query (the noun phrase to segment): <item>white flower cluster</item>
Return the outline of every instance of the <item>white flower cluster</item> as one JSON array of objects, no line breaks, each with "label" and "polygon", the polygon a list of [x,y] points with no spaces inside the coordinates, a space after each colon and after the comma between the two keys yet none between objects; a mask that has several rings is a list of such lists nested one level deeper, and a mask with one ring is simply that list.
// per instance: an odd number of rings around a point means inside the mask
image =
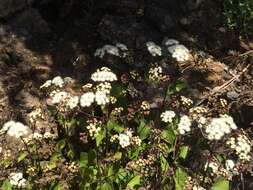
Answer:
[{"label": "white flower cluster", "polygon": [[166,38],[163,40],[163,44],[166,46],[170,46],[179,44],[179,41],[178,41],[174,39],[170,39]]},{"label": "white flower cluster", "polygon": [[90,105],[94,102],[95,96],[93,92],[87,92],[83,94],[80,98],[80,103],[81,107],[87,107],[92,106]]},{"label": "white flower cluster", "polygon": [[145,111],[149,111],[150,109],[150,103],[147,101],[142,101],[142,102],[140,106],[141,110]]},{"label": "white flower cluster", "polygon": [[123,133],[121,134],[119,134],[118,138],[120,146],[123,148],[125,148],[130,145],[130,136],[127,135]]},{"label": "white flower cluster", "polygon": [[214,176],[222,176],[228,179],[228,180],[232,180],[232,178],[234,175],[238,175],[239,173],[233,160],[228,159],[228,160],[225,161],[225,166],[224,168],[218,160],[211,160],[206,163],[204,167],[205,170],[209,170],[211,175]]},{"label": "white flower cluster", "polygon": [[8,136],[16,138],[24,137],[30,134],[31,133],[31,129],[27,126],[21,123],[22,122],[8,121],[9,122],[5,123],[0,131],[0,134],[2,134],[6,133]]},{"label": "white flower cluster", "polygon": [[97,70],[96,72],[91,75],[91,79],[96,82],[103,82],[108,81],[110,82],[115,81],[117,80],[117,76],[108,68],[106,67],[102,67],[102,68]]},{"label": "white flower cluster", "polygon": [[69,109],[73,109],[77,107],[79,102],[79,97],[77,96],[72,96],[71,98],[70,96],[66,103],[66,105]]},{"label": "white flower cluster", "polygon": [[40,141],[42,141],[44,139],[48,139],[46,140],[52,139],[56,139],[57,137],[57,135],[50,132],[46,132],[43,134],[42,134],[38,132],[35,132],[31,133],[28,137],[27,135],[24,139],[23,137],[24,142],[30,145],[30,144],[34,143],[33,140]]},{"label": "white flower cluster", "polygon": [[10,183],[11,185],[16,187],[19,188],[25,188],[27,184],[27,180],[24,178],[23,177],[23,173],[19,172],[15,173],[11,173],[9,176]]},{"label": "white flower cluster", "polygon": [[218,174],[219,172],[219,164],[215,161],[208,161],[205,165],[205,167],[204,165],[205,170],[211,169],[211,174],[214,175]]},{"label": "white flower cluster", "polygon": [[188,132],[192,129],[190,128],[192,124],[191,121],[191,120],[187,115],[183,115],[183,117],[182,115],[178,124],[178,129],[179,133],[183,135],[184,134],[187,132]]},{"label": "white flower cluster", "polygon": [[151,42],[147,42],[146,45],[148,50],[151,55],[155,57],[156,56],[161,56],[162,55],[162,51],[161,47],[157,45],[153,42],[149,41]]},{"label": "white flower cluster", "polygon": [[73,96],[73,95],[69,93],[64,91],[55,90],[50,93],[50,95],[52,104],[56,105],[58,104],[62,104],[60,105],[68,109],[73,109],[77,107],[79,102],[79,97],[77,96]]},{"label": "white flower cluster", "polygon": [[196,182],[198,181],[196,181],[189,176],[187,180],[184,188],[182,189],[185,190],[207,190],[201,186]]},{"label": "white flower cluster", "polygon": [[42,88],[47,88],[51,86],[52,85],[56,86],[54,87],[58,87],[62,88],[64,84],[64,78],[63,80],[61,76],[57,76],[55,77],[51,80],[47,80],[44,84],[39,87]]},{"label": "white flower cluster", "polygon": [[230,176],[237,175],[239,174],[237,167],[236,169],[236,165],[234,161],[230,159],[226,160],[225,165],[225,169],[228,170],[226,171],[232,175]]},{"label": "white flower cluster", "polygon": [[123,107],[117,107],[113,109],[111,113],[112,116],[119,116],[122,112],[124,109]]},{"label": "white flower cluster", "polygon": [[225,143],[228,145],[234,150],[236,154],[239,158],[239,159],[243,160],[248,161],[251,159],[251,154],[250,156],[251,150],[251,143],[249,139],[243,134],[239,134],[238,138],[232,137]]},{"label": "white flower cluster", "polygon": [[95,100],[97,104],[103,106],[109,103],[110,102],[110,98],[109,94],[104,91],[97,91],[95,94]]},{"label": "white flower cluster", "polygon": [[57,138],[57,134],[52,133],[47,131],[47,132],[44,133],[43,136],[45,139],[56,139]]},{"label": "white flower cluster", "polygon": [[[80,105],[83,107],[87,107],[91,106],[93,102],[96,102],[98,106],[99,105],[103,106],[109,103],[110,102],[115,102],[115,98],[114,100],[111,96],[110,98],[110,92],[112,87],[110,82],[116,81],[117,80],[117,76],[108,68],[106,67],[102,67],[102,68],[97,70],[96,72],[92,74],[91,79],[96,82],[101,82],[101,83],[94,87],[94,92],[92,91],[86,92],[81,96],[80,101]],[[91,90],[92,85],[89,85],[90,88],[87,88]]]},{"label": "white flower cluster", "polygon": [[127,56],[126,50],[127,52],[128,50],[128,49],[126,45],[121,43],[116,43],[116,45],[115,46],[111,45],[105,45],[101,48],[97,49],[94,54],[95,57],[98,57],[102,59],[106,53],[116,56],[120,57],[124,57],[123,58]]},{"label": "white flower cluster", "polygon": [[133,136],[133,131],[128,129],[127,129],[123,132],[125,133],[119,133],[121,134],[112,136],[111,141],[112,142],[116,141],[117,139],[119,143],[122,148],[125,148],[131,145],[135,145],[140,146],[142,141],[141,140],[138,136]]},{"label": "white flower cluster", "polygon": [[184,96],[180,96],[181,101],[182,105],[189,106],[190,106],[194,103],[193,102],[191,99]]},{"label": "white flower cluster", "polygon": [[96,138],[96,137],[101,130],[101,127],[98,127],[98,123],[96,122],[93,122],[89,123],[90,124],[86,127],[88,130],[89,134],[91,138]]},{"label": "white flower cluster", "polygon": [[97,91],[96,93],[95,91],[95,95],[93,92],[87,92],[82,95],[80,99],[80,103],[81,107],[87,107],[91,106],[93,102],[96,102],[98,106],[99,105],[103,106],[109,103],[110,102],[110,98],[109,94],[104,91]]},{"label": "white flower cluster", "polygon": [[173,119],[176,115],[174,111],[169,110],[164,112],[163,112],[160,117],[161,117],[161,120],[166,123],[170,122],[168,123],[170,123],[174,120]]},{"label": "white flower cluster", "polygon": [[161,66],[155,66],[157,67],[153,67],[149,69],[148,76],[150,80],[157,81],[161,80],[162,76],[162,71],[163,73],[162,68]]},{"label": "white flower cluster", "polygon": [[205,131],[207,134],[207,138],[210,140],[219,140],[226,134],[228,134],[233,130],[237,129],[237,127],[233,120],[233,118],[227,115],[222,115],[218,118],[212,118],[210,123],[205,126]]},{"label": "white flower cluster", "polygon": [[40,119],[44,119],[44,116],[41,108],[38,108],[32,111],[28,114],[28,118],[30,123],[35,123],[36,121],[36,120]]},{"label": "white flower cluster", "polygon": [[172,57],[176,59],[179,62],[181,62],[189,60],[190,56],[190,52],[184,45],[178,44],[180,43],[176,40],[172,39],[167,39],[164,41],[164,45],[168,47],[168,51],[172,54]]},{"label": "white flower cluster", "polygon": [[54,91],[50,93],[50,96],[52,100],[52,104],[58,104],[64,101],[65,101],[68,96],[68,93],[64,91]]}]

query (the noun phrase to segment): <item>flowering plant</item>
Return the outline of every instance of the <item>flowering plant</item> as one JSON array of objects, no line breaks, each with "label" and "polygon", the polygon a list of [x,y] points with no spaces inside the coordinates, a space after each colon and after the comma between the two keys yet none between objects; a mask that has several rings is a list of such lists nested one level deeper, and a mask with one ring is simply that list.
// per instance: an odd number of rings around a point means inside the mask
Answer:
[{"label": "flowering plant", "polygon": [[[229,189],[229,184],[234,176],[252,171],[252,167],[243,167],[252,161],[250,138],[235,123],[232,117],[226,113],[220,114],[214,113],[206,106],[194,106],[194,101],[179,94],[184,87],[178,80],[169,79],[165,66],[158,63],[140,71],[134,69],[127,73],[121,73],[117,75],[109,67],[102,67],[92,74],[90,81],[81,87],[71,78],[63,78],[59,76],[45,82],[41,87],[47,98],[47,107],[36,109],[27,115],[28,119],[27,126],[19,122],[9,121],[0,129],[1,141],[0,154],[3,159],[0,162],[1,169],[0,178],[3,189],[87,189],[169,189],[184,190],[197,189]],[[168,50],[178,62],[187,61],[189,52],[185,47],[179,46],[177,40],[167,40],[164,45],[171,46]],[[107,52],[113,56],[121,55],[119,51],[124,51],[124,56],[119,56],[124,60],[127,56],[128,48],[122,43],[115,46],[108,45],[96,51],[96,56],[102,58]],[[152,42],[148,42],[147,47],[152,56],[159,57],[163,54],[160,47]],[[42,127],[39,123],[46,123]]]}]

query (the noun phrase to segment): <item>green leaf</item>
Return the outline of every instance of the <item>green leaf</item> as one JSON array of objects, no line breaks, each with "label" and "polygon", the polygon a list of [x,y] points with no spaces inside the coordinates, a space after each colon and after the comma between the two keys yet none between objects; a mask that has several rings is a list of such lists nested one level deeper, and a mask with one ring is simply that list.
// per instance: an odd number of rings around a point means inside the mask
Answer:
[{"label": "green leaf", "polygon": [[166,159],[162,154],[160,157],[160,162],[162,170],[164,173],[168,171],[169,167],[169,165]]},{"label": "green leaf", "polygon": [[107,127],[108,131],[114,130],[115,131],[119,133],[121,133],[124,129],[124,127],[120,125],[120,124],[115,121],[111,120],[109,120],[106,127]]},{"label": "green leaf", "polygon": [[162,139],[167,142],[171,144],[172,145],[173,145],[176,137],[174,132],[172,128],[170,127],[164,130],[163,131],[161,135]]},{"label": "green leaf", "polygon": [[79,162],[81,169],[83,167],[87,167],[89,161],[88,158],[88,153],[84,152],[81,152],[80,154],[80,158]]},{"label": "green leaf", "polygon": [[187,181],[187,173],[185,172],[180,168],[178,168],[175,173],[173,177],[174,178],[175,186],[175,190],[183,190]]},{"label": "green leaf", "polygon": [[27,152],[21,152],[18,158],[18,162],[20,162],[25,159],[28,154]]},{"label": "green leaf", "polygon": [[105,130],[101,130],[96,137],[96,143],[97,147],[101,144],[103,140],[106,136],[106,131]]},{"label": "green leaf", "polygon": [[179,156],[177,157],[184,159],[186,158],[188,153],[189,147],[187,146],[181,146],[179,150]]},{"label": "green leaf", "polygon": [[96,151],[92,149],[93,150],[89,150],[88,155],[88,161],[89,165],[94,165],[92,166],[97,165],[97,155]]},{"label": "green leaf", "polygon": [[117,175],[118,180],[120,181],[125,179],[127,175],[127,172],[122,168],[120,168]]},{"label": "green leaf", "polygon": [[186,82],[182,80],[177,80],[176,83],[176,91],[178,92],[185,88],[186,86]]},{"label": "green leaf", "polygon": [[47,166],[48,169],[53,169],[57,167],[56,163],[51,161],[51,162],[48,163]]},{"label": "green leaf", "polygon": [[222,177],[221,177],[219,178],[218,178],[214,184],[213,183],[212,190],[229,190],[229,181]]},{"label": "green leaf", "polygon": [[113,159],[120,160],[122,156],[122,152],[116,152],[113,157],[115,158]]},{"label": "green leaf", "polygon": [[136,185],[140,185],[140,176],[139,175],[135,175],[137,176],[133,177],[127,185],[127,187],[131,189],[135,187]]},{"label": "green leaf", "polygon": [[97,190],[112,190],[113,189],[111,185],[108,183],[104,183],[104,184],[98,187],[97,186]]},{"label": "green leaf", "polygon": [[140,126],[139,124],[137,131],[140,138],[142,140],[146,139],[150,134],[151,130],[150,128],[146,126],[146,124],[143,120],[140,122]]},{"label": "green leaf", "polygon": [[2,189],[5,190],[12,190],[12,186],[10,182],[8,181],[10,180],[6,180],[3,182]]},{"label": "green leaf", "polygon": [[63,139],[59,141],[56,146],[57,146],[57,149],[59,152],[63,150],[63,149],[66,145],[66,139]]}]

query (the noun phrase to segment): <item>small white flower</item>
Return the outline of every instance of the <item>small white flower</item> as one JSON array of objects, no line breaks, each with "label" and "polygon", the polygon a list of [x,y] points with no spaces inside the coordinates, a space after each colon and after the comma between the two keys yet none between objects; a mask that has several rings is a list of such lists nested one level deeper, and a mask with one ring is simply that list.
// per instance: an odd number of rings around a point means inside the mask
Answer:
[{"label": "small white flower", "polygon": [[180,118],[180,122],[178,124],[178,129],[179,133],[183,135],[184,134],[187,132],[189,132],[191,130],[190,125],[191,127],[191,122],[190,118],[186,115],[184,115]]},{"label": "small white flower", "polygon": [[147,42],[146,45],[149,52],[152,56],[161,56],[162,55],[162,51],[160,46],[157,45],[153,42]]},{"label": "small white flower", "polygon": [[124,134],[119,134],[118,138],[120,146],[123,148],[125,148],[130,145],[130,137],[128,135]]},{"label": "small white flower", "polygon": [[211,169],[212,176],[213,175],[214,175],[218,173],[219,171],[219,167],[218,163],[213,161],[210,161],[206,163],[204,169],[205,167],[205,170]]},{"label": "small white flower", "polygon": [[68,95],[68,93],[64,91],[60,91],[60,92],[53,93],[51,94],[52,96],[51,95],[52,100],[52,104],[58,104],[66,99]]},{"label": "small white flower", "polygon": [[103,47],[96,50],[94,56],[96,56],[102,58],[104,57],[105,53],[106,53],[116,56],[120,56],[119,49],[116,47],[112,45],[104,45]]},{"label": "small white flower", "polygon": [[203,125],[204,127],[207,122],[207,119],[205,117],[201,116],[197,121],[198,125],[199,128],[203,128]]},{"label": "small white flower", "polygon": [[98,57],[102,59],[104,57],[105,53],[104,49],[102,48],[100,48],[96,50],[94,54],[95,57]]},{"label": "small white flower", "polygon": [[109,103],[110,101],[110,96],[108,96],[106,92],[102,91],[97,91],[95,94],[95,100],[98,105],[105,105]]},{"label": "small white flower", "polygon": [[174,39],[165,39],[163,42],[164,45],[167,46],[175,45],[179,44],[179,41],[178,41]]},{"label": "small white flower", "polygon": [[120,56],[118,48],[114,46],[110,45],[105,45],[103,48],[107,53],[112,55],[119,56]]},{"label": "small white flower", "polygon": [[34,132],[32,135],[32,139],[41,140],[43,137],[43,135],[37,132]]},{"label": "small white flower", "polygon": [[73,96],[72,98],[71,96],[67,102],[66,106],[70,108],[71,109],[73,109],[78,106],[79,101],[79,97],[77,96]]},{"label": "small white flower", "polygon": [[173,119],[176,115],[174,111],[169,110],[164,112],[163,112],[160,117],[161,117],[162,121],[166,123],[170,122],[168,123],[170,123],[174,120]]},{"label": "small white flower", "polygon": [[172,57],[176,59],[176,60],[180,62],[189,60],[190,56],[189,50],[183,45],[177,45],[179,44],[168,47],[168,51],[172,54]]},{"label": "small white flower", "polygon": [[2,129],[2,130],[7,133],[6,134],[12,137],[18,138],[26,136],[30,134],[31,133],[31,129],[27,126],[19,122],[9,121],[10,122],[5,123]]},{"label": "small white flower", "polygon": [[15,186],[19,188],[25,188],[26,184],[27,184],[27,180],[23,178],[23,173],[19,172],[15,173],[11,173],[9,176],[9,178],[11,185]]},{"label": "small white flower", "polygon": [[117,47],[123,51],[128,51],[128,49],[126,45],[121,43],[116,43],[116,47]]},{"label": "small white flower", "polygon": [[163,71],[161,66],[155,66],[157,67],[153,67],[149,69],[148,76],[150,80],[157,81],[161,80],[162,76],[162,73]]},{"label": "small white flower", "polygon": [[49,132],[45,132],[43,136],[45,139],[52,139],[56,138],[56,135]]},{"label": "small white flower", "polygon": [[226,160],[225,165],[226,169],[229,171],[233,171],[235,166],[235,164],[233,160]]},{"label": "small white flower", "polygon": [[251,143],[249,139],[243,134],[239,134],[237,138],[232,137],[225,143],[229,145],[230,145],[231,149],[233,149],[238,157],[240,158],[238,159],[249,161],[251,158],[250,154],[251,150]]},{"label": "small white flower", "polygon": [[181,102],[183,105],[190,106],[194,103],[193,102],[191,99],[184,96],[180,96]]},{"label": "small white flower", "polygon": [[234,122],[232,117],[231,117],[227,115],[222,115],[221,117],[217,118],[212,118],[211,122],[207,125],[205,127],[205,131],[209,140],[220,140],[225,134],[229,134],[232,130],[237,129],[237,127]]},{"label": "small white flower", "polygon": [[62,88],[64,84],[64,80],[59,76],[57,76],[52,79],[52,84],[54,84],[56,86],[61,88],[61,86]]},{"label": "small white flower", "polygon": [[115,81],[117,80],[117,76],[108,68],[106,67],[102,67],[104,68],[99,69],[94,73],[91,75],[91,79],[96,82],[103,82],[108,81],[110,82]]},{"label": "small white flower", "polygon": [[92,106],[90,105],[94,102],[95,96],[93,92],[87,92],[83,94],[80,98],[80,103],[81,107],[87,107]]}]

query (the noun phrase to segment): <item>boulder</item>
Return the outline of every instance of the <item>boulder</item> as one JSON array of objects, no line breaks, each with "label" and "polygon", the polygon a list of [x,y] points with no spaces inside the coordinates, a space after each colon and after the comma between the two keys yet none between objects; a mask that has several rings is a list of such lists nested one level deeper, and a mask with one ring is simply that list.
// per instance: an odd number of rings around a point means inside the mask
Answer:
[{"label": "boulder", "polygon": [[0,7],[0,18],[4,18],[11,15],[11,14],[15,14],[14,13],[23,9],[30,3],[32,3],[32,1],[30,0],[26,1],[28,0],[1,0]]}]

